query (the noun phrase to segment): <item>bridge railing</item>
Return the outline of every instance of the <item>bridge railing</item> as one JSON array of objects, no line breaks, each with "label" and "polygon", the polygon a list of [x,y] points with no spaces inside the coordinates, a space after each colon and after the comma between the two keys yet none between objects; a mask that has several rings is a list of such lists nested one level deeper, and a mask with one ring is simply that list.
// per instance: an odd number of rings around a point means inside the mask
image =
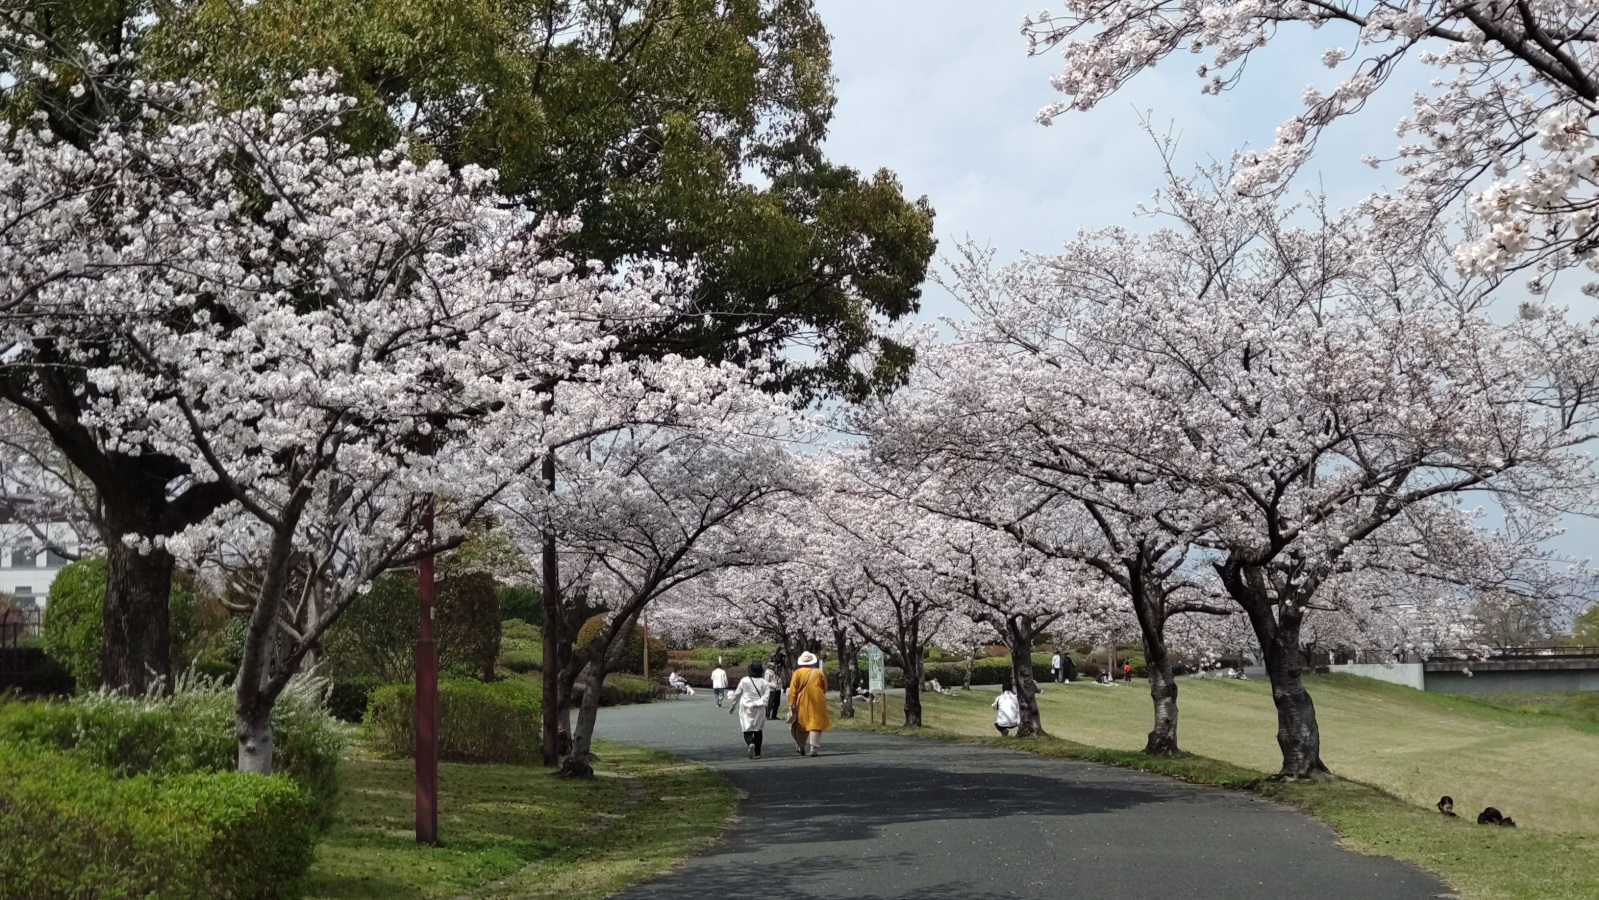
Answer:
[{"label": "bridge railing", "polygon": [[1502,660],[1579,659],[1599,659],[1599,646],[1560,646],[1537,648],[1497,648],[1488,650],[1485,655],[1481,649],[1453,648],[1436,650],[1430,655],[1429,660]]}]

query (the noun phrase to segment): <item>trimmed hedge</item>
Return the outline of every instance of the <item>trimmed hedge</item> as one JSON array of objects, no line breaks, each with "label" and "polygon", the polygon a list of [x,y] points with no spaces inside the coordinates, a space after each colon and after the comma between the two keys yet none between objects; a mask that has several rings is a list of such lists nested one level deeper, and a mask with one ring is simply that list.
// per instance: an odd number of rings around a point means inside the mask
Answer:
[{"label": "trimmed hedge", "polygon": [[304,873],[313,859],[314,843],[305,793],[286,777],[223,772],[120,778],[75,758],[40,748],[0,744],[0,877],[0,896],[44,900],[91,897],[103,900],[158,898],[237,898],[244,900],[299,897]]},{"label": "trimmed hedge", "polygon": [[[536,686],[519,678],[489,683],[465,679],[452,679],[439,682],[439,758],[446,761],[475,762],[526,763],[540,758],[542,737],[541,698]],[[415,684],[386,685],[372,693],[363,723],[369,744],[380,751],[394,756],[413,757],[415,752]]]},{"label": "trimmed hedge", "polygon": [[724,667],[730,671],[736,667],[743,667],[754,661],[769,661],[777,655],[778,649],[775,644],[756,643],[723,648],[711,647],[695,648],[691,653],[691,658],[708,661],[713,665],[719,656],[723,661]]},{"label": "trimmed hedge", "polygon": [[521,674],[539,670],[542,657],[542,632],[540,628],[520,619],[505,619],[501,626],[501,639],[498,666],[509,671]]},{"label": "trimmed hedge", "polygon": [[647,681],[642,677],[623,674],[615,674],[607,676],[602,689],[601,706],[611,706],[651,702],[661,697],[665,691],[662,686],[652,681]]},{"label": "trimmed hedge", "polygon": [[[181,683],[172,696],[158,699],[132,699],[98,691],[63,702],[0,703],[0,741],[12,744],[30,744],[79,759],[114,776],[173,775],[194,772],[230,772],[238,765],[231,692],[220,683],[203,679],[195,683]],[[318,679],[298,679],[280,698],[273,712],[274,768],[305,790],[316,825],[327,825],[338,794],[337,766],[344,744],[322,704],[323,683]]]}]

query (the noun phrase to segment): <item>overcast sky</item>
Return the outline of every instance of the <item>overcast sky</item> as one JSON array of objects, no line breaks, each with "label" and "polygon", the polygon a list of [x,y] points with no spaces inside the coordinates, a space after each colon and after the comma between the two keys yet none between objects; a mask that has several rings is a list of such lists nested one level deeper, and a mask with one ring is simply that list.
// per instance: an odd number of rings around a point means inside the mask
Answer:
[{"label": "overcast sky", "polygon": [[[1080,229],[1120,224],[1147,231],[1150,222],[1134,218],[1135,206],[1162,185],[1159,154],[1140,124],[1141,115],[1181,136],[1176,158],[1184,166],[1229,158],[1241,146],[1269,147],[1277,125],[1301,109],[1300,94],[1308,84],[1328,90],[1340,74],[1318,62],[1323,49],[1355,46],[1354,34],[1335,30],[1287,29],[1253,60],[1241,86],[1220,96],[1203,96],[1194,68],[1207,57],[1176,54],[1089,113],[1065,113],[1050,128],[1034,124],[1033,114],[1057,97],[1048,80],[1062,62],[1054,51],[1029,59],[1019,24],[1042,0],[816,0],[832,36],[838,103],[827,146],[830,159],[870,172],[885,166],[898,174],[910,196],[927,195],[935,209],[941,256],[966,238],[992,246],[1007,260],[1021,251],[1053,252]],[[1397,184],[1391,172],[1374,170],[1359,162],[1363,153],[1390,156],[1399,142],[1393,127],[1409,110],[1407,89],[1380,94],[1358,117],[1338,123],[1320,142],[1315,157],[1298,178],[1299,190],[1325,190],[1334,206],[1348,205],[1377,189]],[[1557,545],[1562,552],[1589,557],[1599,539],[1599,523],[1578,519]],[[929,284],[923,299],[924,316],[960,315],[961,309],[943,289]],[[1590,301],[1581,303],[1584,315],[1599,311]]]}]

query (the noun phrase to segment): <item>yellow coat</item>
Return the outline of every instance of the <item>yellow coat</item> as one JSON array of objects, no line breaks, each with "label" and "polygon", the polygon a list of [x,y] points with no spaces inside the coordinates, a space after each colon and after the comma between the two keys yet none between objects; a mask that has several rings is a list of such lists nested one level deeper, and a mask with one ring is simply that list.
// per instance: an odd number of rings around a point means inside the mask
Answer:
[{"label": "yellow coat", "polygon": [[791,678],[788,695],[789,704],[797,713],[797,721],[800,731],[825,731],[831,728],[826,699],[827,684],[825,675],[819,667],[803,667],[795,670]]}]

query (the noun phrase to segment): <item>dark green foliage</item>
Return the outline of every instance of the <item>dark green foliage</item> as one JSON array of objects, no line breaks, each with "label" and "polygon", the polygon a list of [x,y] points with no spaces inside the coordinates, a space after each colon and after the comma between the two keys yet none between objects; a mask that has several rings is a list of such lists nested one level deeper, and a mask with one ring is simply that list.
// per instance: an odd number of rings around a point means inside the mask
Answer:
[{"label": "dark green foliage", "polygon": [[330,714],[341,721],[357,723],[362,721],[372,692],[383,686],[384,682],[376,676],[355,675],[331,678],[328,699],[328,707]]},{"label": "dark green foliage", "polygon": [[[412,573],[395,573],[376,578],[367,594],[357,599],[328,631],[325,643],[330,673],[336,677],[373,676],[385,683],[397,683],[413,679],[419,622],[419,598],[416,576]],[[499,654],[501,618],[498,588],[488,574],[472,573],[437,580],[435,622],[441,670],[460,677],[493,678],[493,666]]]},{"label": "dark green foliage", "polygon": [[[644,636],[641,629],[634,628],[616,671],[620,673],[643,674]],[[653,675],[665,672],[669,662],[668,648],[660,639],[651,636],[648,641],[650,670]],[[607,615],[602,613],[589,618],[579,631],[575,644],[579,649],[592,641],[606,621]]]},{"label": "dark green foliage", "polygon": [[[468,679],[450,679],[439,682],[439,751],[442,761],[526,763],[540,759],[542,734],[541,704],[538,686],[524,679],[514,678],[488,684]],[[363,723],[369,744],[382,752],[405,758],[415,755],[415,684],[392,684],[373,691]]]},{"label": "dark green foliage", "polygon": [[500,588],[500,598],[502,615],[505,620],[517,619],[537,627],[542,626],[543,618],[543,600],[541,592],[536,589],[527,587],[508,586]]},{"label": "dark green foliage", "polygon": [[[762,356],[776,362],[779,386],[807,399],[820,390],[859,395],[896,384],[913,360],[909,348],[879,336],[874,320],[894,320],[915,311],[934,246],[932,210],[925,201],[907,201],[891,172],[868,176],[826,160],[821,150],[833,104],[829,38],[809,0],[517,0],[201,0],[157,7],[142,45],[148,67],[161,76],[193,78],[222,85],[226,103],[272,103],[309,69],[333,69],[358,105],[344,115],[341,136],[364,153],[407,139],[414,155],[495,168],[504,192],[546,215],[581,215],[582,228],[564,242],[573,257],[613,268],[658,262],[693,263],[698,316],[687,317],[667,332],[636,335],[620,349],[643,356],[669,352],[739,362]],[[798,337],[817,352],[802,360],[779,350]],[[411,114],[399,125],[388,111],[404,106]]]},{"label": "dark green foliage", "polygon": [[386,682],[401,682],[412,676],[414,671],[414,653],[418,629],[418,601],[415,575],[391,574],[375,579],[366,595],[357,598],[327,632],[325,640],[330,675],[372,675]]},{"label": "dark green foliage", "polygon": [[483,572],[473,572],[439,580],[437,587],[437,634],[441,668],[449,674],[489,681],[494,679],[494,667],[500,652],[502,618],[498,586],[492,576]]},{"label": "dark green foliage", "polygon": [[100,685],[100,655],[102,643],[102,608],[106,587],[106,563],[104,557],[87,557],[69,564],[58,572],[49,590],[43,633],[44,650],[65,668],[82,690],[90,690]]},{"label": "dark green foliage", "polygon": [[38,748],[0,743],[0,874],[0,896],[44,900],[91,897],[106,900],[157,898],[290,898],[300,896],[302,878],[313,857],[313,834],[304,792],[287,778],[222,772],[120,778],[76,758]]},{"label": "dark green foliage", "polygon": [[[96,692],[65,701],[0,704],[0,743],[33,745],[65,753],[121,777],[146,774],[165,776],[197,771],[224,772],[236,769],[237,759],[231,692],[217,683],[182,685],[169,697],[158,700],[132,699]],[[337,766],[344,744],[321,705],[320,686],[302,681],[285,693],[273,710],[274,770],[300,785],[307,793],[315,821],[325,825],[338,795]]]},{"label": "dark green foliage", "polygon": [[[103,607],[106,591],[106,559],[96,556],[78,560],[62,568],[51,583],[45,617],[43,645],[47,653],[59,662],[73,678],[79,690],[92,690],[100,686],[100,659],[103,642]],[[200,625],[196,611],[196,602],[187,578],[174,578],[169,601],[171,640],[171,656],[179,669],[188,661],[187,652],[200,636]]]}]

